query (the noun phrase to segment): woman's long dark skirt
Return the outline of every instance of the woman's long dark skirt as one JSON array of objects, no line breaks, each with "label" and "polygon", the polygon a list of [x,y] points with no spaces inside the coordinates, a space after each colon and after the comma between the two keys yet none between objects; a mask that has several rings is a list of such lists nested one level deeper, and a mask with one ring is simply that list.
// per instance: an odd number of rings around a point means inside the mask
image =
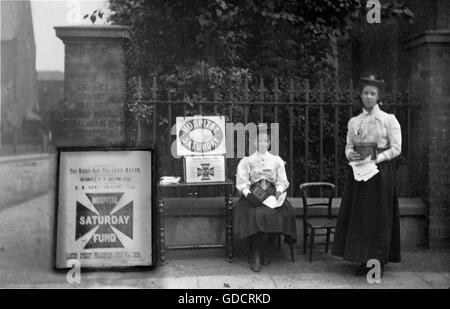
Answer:
[{"label": "woman's long dark skirt", "polygon": [[290,238],[294,243],[297,237],[295,210],[292,205],[286,199],[283,205],[273,209],[266,206],[254,207],[243,195],[240,200],[236,203],[234,213],[234,221],[233,225],[234,233],[237,238],[244,238],[259,233],[257,232],[272,233],[282,233]]},{"label": "woman's long dark skirt", "polygon": [[354,180],[352,169],[348,168],[344,190],[343,198],[341,203],[332,254],[357,263],[365,263],[371,259],[378,259],[382,265],[391,262],[400,262],[401,258],[400,249],[400,224],[398,200],[395,188],[395,163],[391,161],[385,161],[378,165],[379,173],[366,182],[358,182]]}]

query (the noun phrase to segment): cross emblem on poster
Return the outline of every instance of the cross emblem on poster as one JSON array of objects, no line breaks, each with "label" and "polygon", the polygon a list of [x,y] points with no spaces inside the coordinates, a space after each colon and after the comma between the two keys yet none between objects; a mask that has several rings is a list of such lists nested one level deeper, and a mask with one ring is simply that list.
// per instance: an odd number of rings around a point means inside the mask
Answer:
[{"label": "cross emblem on poster", "polygon": [[210,176],[214,176],[214,167],[210,167],[210,164],[208,163],[203,163],[205,164],[201,164],[201,168],[197,168],[197,176],[200,177],[201,175],[202,179],[200,180],[210,180]]}]

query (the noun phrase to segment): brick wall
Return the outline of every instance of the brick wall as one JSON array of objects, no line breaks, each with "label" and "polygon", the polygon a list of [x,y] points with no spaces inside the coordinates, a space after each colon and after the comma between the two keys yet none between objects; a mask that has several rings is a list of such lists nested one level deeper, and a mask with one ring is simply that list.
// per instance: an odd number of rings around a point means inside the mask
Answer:
[{"label": "brick wall", "polygon": [[[169,198],[165,200],[166,245],[173,246],[177,245],[206,244],[213,244],[224,243],[225,239],[224,220],[224,210],[223,197],[219,198],[203,198],[191,199]],[[400,208],[401,240],[402,248],[412,248],[426,244],[424,229],[425,229],[424,210],[425,207],[419,199],[413,198],[400,198],[399,203]],[[296,250],[301,247],[303,235],[303,203],[300,198],[289,198],[290,203],[294,206],[297,217],[298,246]],[[238,255],[246,250],[247,240],[239,240],[234,238],[235,250],[235,254]],[[337,215],[340,204],[340,198],[333,200],[333,214]],[[326,239],[320,238],[316,240],[319,243]],[[239,198],[233,198],[235,204]],[[313,212],[312,215],[317,214]]]},{"label": "brick wall", "polygon": [[429,76],[430,96],[430,129],[429,152],[429,174],[430,234],[433,238],[450,240],[450,166],[449,162],[450,144],[450,134],[449,136],[450,125],[450,48],[442,46],[429,47],[430,71],[434,73]]},{"label": "brick wall", "polygon": [[58,146],[119,146],[125,144],[125,130],[124,125],[126,101],[126,67],[124,43],[127,39],[128,31],[125,27],[57,27],[57,36],[62,39],[65,44],[65,69],[64,102],[62,110],[63,128],[56,137]]},{"label": "brick wall", "polygon": [[437,3],[437,15],[436,28],[439,29],[446,29],[450,28],[450,2],[447,0],[438,0]]},{"label": "brick wall", "polygon": [[[418,191],[419,196],[426,200],[428,199],[428,186],[424,185],[428,182],[428,172],[429,153],[428,149],[429,137],[429,132],[428,127],[430,122],[429,115],[429,106],[426,104],[419,104],[412,116],[412,137],[414,147],[411,147],[412,152],[411,161],[412,161],[411,168],[411,179]],[[427,84],[427,79],[425,73],[429,71],[429,64],[426,57],[426,50],[424,49],[412,51],[411,58],[416,59],[413,64],[411,78],[411,98],[412,102],[425,102],[427,97],[429,96]]]},{"label": "brick wall", "polygon": [[450,144],[449,132],[450,128],[450,70],[450,30],[429,32],[421,36],[413,38],[408,44],[412,61],[411,75],[412,87],[412,102],[420,106],[413,119],[413,138],[416,142],[413,151],[413,178],[418,182],[420,195],[427,204],[428,212],[427,216],[428,226],[429,245],[433,247],[450,244],[450,166],[449,162]]},{"label": "brick wall", "polygon": [[64,95],[64,72],[48,71],[40,71],[38,74],[38,90],[39,112],[46,128],[51,131],[53,135],[61,129],[59,125],[61,118],[58,112],[62,107]]}]

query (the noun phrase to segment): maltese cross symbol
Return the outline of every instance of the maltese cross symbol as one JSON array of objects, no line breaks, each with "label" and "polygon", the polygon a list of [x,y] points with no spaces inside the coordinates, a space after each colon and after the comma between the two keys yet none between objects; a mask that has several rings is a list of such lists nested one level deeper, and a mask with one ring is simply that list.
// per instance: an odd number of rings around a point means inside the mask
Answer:
[{"label": "maltese cross symbol", "polygon": [[205,164],[201,164],[201,168],[197,168],[197,176],[200,177],[200,176],[202,177],[201,180],[210,180],[210,176],[214,176],[214,167],[208,167],[211,165],[208,163],[203,163]]}]

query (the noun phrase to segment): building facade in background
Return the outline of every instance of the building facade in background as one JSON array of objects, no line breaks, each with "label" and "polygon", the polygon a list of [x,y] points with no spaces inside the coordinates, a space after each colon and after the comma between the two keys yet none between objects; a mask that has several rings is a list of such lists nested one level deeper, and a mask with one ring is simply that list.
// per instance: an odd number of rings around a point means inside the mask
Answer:
[{"label": "building facade in background", "polygon": [[64,98],[64,73],[59,71],[37,71],[38,89],[39,116],[42,120],[42,124],[48,138],[50,146],[54,137],[59,128],[61,116],[61,108]]},{"label": "building facade in background", "polygon": [[41,119],[37,114],[39,110],[37,84],[37,76],[35,67],[36,53],[30,1],[1,1],[1,104],[1,142],[0,155],[31,151],[32,145],[42,143]]}]

